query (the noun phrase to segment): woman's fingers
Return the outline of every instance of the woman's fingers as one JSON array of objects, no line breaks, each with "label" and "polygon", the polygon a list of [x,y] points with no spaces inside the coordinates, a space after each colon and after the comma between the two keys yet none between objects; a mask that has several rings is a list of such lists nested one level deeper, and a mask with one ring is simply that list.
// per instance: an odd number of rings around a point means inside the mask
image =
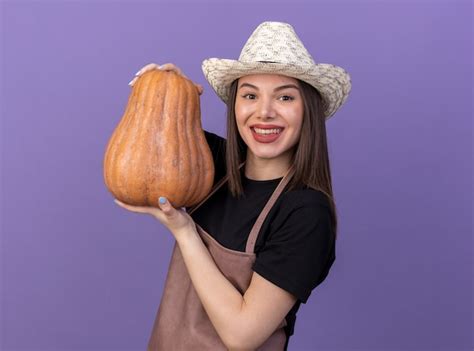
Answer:
[{"label": "woman's fingers", "polygon": [[139,206],[134,206],[126,204],[116,199],[113,200],[120,206],[126,209],[134,212],[143,213],[149,213],[150,211],[151,210],[147,207]]},{"label": "woman's fingers", "polygon": [[175,237],[181,233],[195,227],[193,220],[184,210],[175,208],[165,197],[160,197],[158,203],[159,208],[144,206],[135,206],[126,204],[114,198],[116,204],[128,210],[133,212],[151,214],[171,231]]},{"label": "woman's fingers", "polygon": [[172,63],[164,63],[166,64],[162,64],[160,67],[161,70],[172,71],[173,71],[178,74],[186,78],[187,78],[181,70],[181,69]]},{"label": "woman's fingers", "polygon": [[132,79],[128,84],[129,86],[133,86],[136,81],[139,77],[136,77]]},{"label": "woman's fingers", "polygon": [[194,83],[198,91],[198,94],[201,95],[202,95],[203,91],[203,89],[202,85],[195,83]]},{"label": "woman's fingers", "polygon": [[141,68],[135,75],[135,76],[128,84],[128,85],[133,86],[139,77],[146,72],[150,70],[157,69],[159,69],[160,66],[158,64],[154,63],[149,63]]},{"label": "woman's fingers", "polygon": [[[183,73],[181,69],[172,63],[165,63],[159,67],[159,69],[164,70],[170,71],[174,71],[176,73],[189,80],[189,78]],[[200,96],[203,92],[203,88],[202,85],[195,83],[194,84],[198,91],[198,92]]]},{"label": "woman's fingers", "polygon": [[147,71],[154,69],[159,69],[159,65],[155,63],[150,63],[141,68],[135,75],[135,76],[139,76]]},{"label": "woman's fingers", "polygon": [[[158,69],[168,71],[172,71],[176,73],[189,80],[189,78],[183,73],[181,69],[174,64],[172,63],[167,63],[160,65],[159,65],[155,63],[150,63],[141,68],[136,74],[134,78],[128,83],[131,86],[133,86],[139,77],[146,72],[154,69]],[[203,89],[202,85],[194,83],[198,91],[199,96],[203,93]]]}]

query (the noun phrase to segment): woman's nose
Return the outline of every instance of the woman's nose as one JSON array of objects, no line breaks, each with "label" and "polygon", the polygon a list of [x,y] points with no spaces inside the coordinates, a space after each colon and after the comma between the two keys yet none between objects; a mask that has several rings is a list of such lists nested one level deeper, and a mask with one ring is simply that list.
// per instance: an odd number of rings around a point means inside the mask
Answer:
[{"label": "woman's nose", "polygon": [[267,98],[262,98],[259,100],[258,111],[259,117],[263,119],[276,117],[276,113],[272,102],[271,99]]}]

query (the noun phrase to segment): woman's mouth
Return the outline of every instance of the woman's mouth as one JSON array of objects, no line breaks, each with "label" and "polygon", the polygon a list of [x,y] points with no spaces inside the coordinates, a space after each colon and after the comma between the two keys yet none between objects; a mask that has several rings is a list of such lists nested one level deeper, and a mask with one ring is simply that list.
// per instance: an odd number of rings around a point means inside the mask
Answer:
[{"label": "woman's mouth", "polygon": [[252,134],[254,138],[257,142],[264,143],[270,143],[276,141],[280,136],[284,128],[263,128],[251,127]]}]

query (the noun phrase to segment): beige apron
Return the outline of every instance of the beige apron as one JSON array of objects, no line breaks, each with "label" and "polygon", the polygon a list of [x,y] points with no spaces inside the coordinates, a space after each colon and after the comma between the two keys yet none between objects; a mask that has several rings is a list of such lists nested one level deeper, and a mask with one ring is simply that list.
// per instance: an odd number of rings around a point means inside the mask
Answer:
[{"label": "beige apron", "polygon": [[[210,320],[193,286],[178,245],[175,241],[163,293],[152,331],[148,346],[149,351],[215,351],[228,350],[221,340]],[[248,237],[245,252],[232,250],[223,246],[197,224],[196,229],[221,272],[238,290],[243,295],[249,286],[253,272],[252,267],[256,259],[254,249],[258,234],[265,218],[294,173],[294,168],[291,166],[276,188],[258,217]],[[283,328],[288,324],[284,318],[280,325],[270,337],[257,350],[262,351],[283,351],[286,341],[286,335]],[[227,175],[215,185],[210,194],[198,204],[191,208],[188,213],[193,212],[227,181]]]}]

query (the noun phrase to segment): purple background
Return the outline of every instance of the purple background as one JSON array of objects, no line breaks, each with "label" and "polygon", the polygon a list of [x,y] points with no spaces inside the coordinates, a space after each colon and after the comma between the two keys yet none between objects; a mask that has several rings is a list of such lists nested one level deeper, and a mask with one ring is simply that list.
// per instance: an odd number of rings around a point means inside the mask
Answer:
[{"label": "purple background", "polygon": [[340,222],[336,261],[326,281],[314,290],[306,306],[302,304],[289,350],[472,350],[472,301],[472,2],[447,1],[306,1],[173,2],[3,2],[1,22],[1,345],[1,350],[144,350],[161,296],[173,242],[171,234],[153,217],[129,212],[117,206],[103,183],[102,166],[106,143],[123,114],[130,90],[128,84],[138,69],[149,62],[174,62],[193,80],[204,85],[202,120],[204,128],[223,136],[225,132],[225,108],[205,80],[200,68],[202,60],[209,57],[236,58],[249,35],[264,20],[289,21],[317,61],[342,66],[352,75],[353,89],[348,101],[327,124],[334,189]]}]

